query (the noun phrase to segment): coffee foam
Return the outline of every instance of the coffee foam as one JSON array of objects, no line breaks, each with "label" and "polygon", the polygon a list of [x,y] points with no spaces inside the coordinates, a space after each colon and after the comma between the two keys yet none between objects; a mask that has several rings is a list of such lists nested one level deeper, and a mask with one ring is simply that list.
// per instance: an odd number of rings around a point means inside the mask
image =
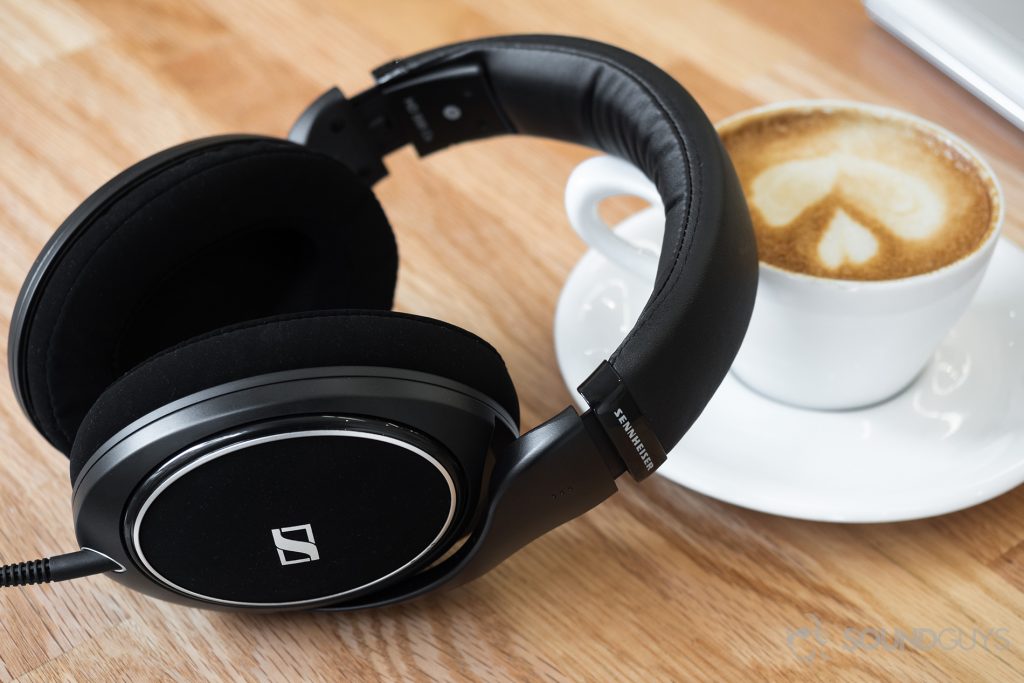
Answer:
[{"label": "coffee foam", "polygon": [[893,279],[928,272],[958,260],[978,248],[993,229],[994,189],[972,159],[930,130],[899,119],[859,110],[835,109],[767,112],[728,126],[721,134],[743,185],[751,211],[761,260],[788,270],[826,277],[863,280]]}]

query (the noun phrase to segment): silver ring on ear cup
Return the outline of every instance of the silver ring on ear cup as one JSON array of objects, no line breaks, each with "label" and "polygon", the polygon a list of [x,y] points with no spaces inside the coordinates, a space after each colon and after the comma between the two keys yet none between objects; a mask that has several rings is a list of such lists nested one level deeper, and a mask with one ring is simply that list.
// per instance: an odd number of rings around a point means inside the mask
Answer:
[{"label": "silver ring on ear cup", "polygon": [[[465,532],[481,499],[486,453],[493,443],[510,442],[517,432],[506,410],[478,391],[438,376],[389,368],[306,368],[248,378],[189,395],[141,418],[111,437],[86,464],[74,488],[73,509],[79,543],[98,549],[129,569],[113,579],[150,595],[182,603],[273,609],[283,603],[314,607],[331,603],[336,595],[352,597],[387,586],[430,564]],[[296,596],[288,582],[313,570],[278,563],[272,530],[301,541],[286,529],[309,524],[321,558],[345,559],[355,564],[387,552],[387,544],[419,545],[366,581],[356,566],[346,586],[345,562],[336,566],[330,590],[318,577],[304,577],[316,591]],[[300,432],[341,430],[375,431],[391,438],[385,451],[363,452],[345,463],[346,454],[322,443],[306,454],[300,444],[314,439],[282,440]],[[229,582],[240,570],[230,571],[235,553],[253,561],[255,567],[289,570],[272,589],[253,581],[238,588],[253,591],[245,596],[230,586],[190,584],[188,576],[203,572]],[[136,541],[134,524],[141,504],[152,496],[146,482],[159,484],[195,457],[242,443],[250,444],[200,466],[203,481],[188,482],[188,472],[160,494],[145,512],[150,540],[144,525]],[[392,521],[357,548],[345,529],[355,534],[374,528],[372,518],[359,519],[360,510],[376,511]],[[162,546],[166,554],[203,553],[172,571],[154,538],[171,536],[177,523],[183,535]],[[216,502],[217,490],[245,491],[249,497],[237,512]],[[346,496],[368,504],[345,508]],[[187,528],[203,530],[194,544]],[[288,450],[260,451],[285,444]],[[202,520],[211,519],[210,537]],[[346,444],[371,441],[347,438]],[[447,521],[453,498],[456,509]],[[135,550],[142,547],[145,564]]]},{"label": "silver ring on ear cup", "polygon": [[[453,523],[459,500],[455,480],[438,445],[410,431],[381,421],[338,417],[305,421],[261,435],[247,436],[252,427],[233,435],[226,445],[199,444],[173,457],[149,476],[130,503],[124,530],[137,562],[152,578],[172,590],[198,600],[235,607],[283,609],[331,602],[372,589],[414,566],[443,540]],[[320,477],[339,477],[337,497],[346,497],[346,471],[359,478],[357,489],[369,485],[365,470],[352,469],[353,453],[366,450],[374,446],[374,458],[389,457],[397,461],[385,486],[398,486],[396,479],[416,476],[415,490],[436,489],[426,502],[437,511],[438,528],[431,526],[416,540],[407,528],[372,554],[375,558],[399,544],[412,547],[390,565],[345,587],[341,579],[350,565],[367,558],[348,557],[337,542],[352,533],[371,536],[365,543],[381,541],[374,535],[395,532],[396,521],[383,522],[380,518],[396,511],[381,503],[387,496],[368,496],[355,512],[362,515],[376,504],[377,509],[358,527],[345,513],[329,516],[296,507],[316,508],[333,497],[311,495]],[[269,448],[285,452],[271,454],[272,461],[285,456],[284,470],[299,466],[309,481],[299,491],[282,491],[284,474],[275,467],[265,475],[273,478],[266,495],[258,500],[245,500],[245,493],[253,487],[254,474],[231,476],[232,471],[257,469],[255,452]],[[221,495],[204,502],[207,508],[200,515],[171,501],[162,519],[147,521],[147,512],[160,507],[161,499],[172,487],[188,487],[178,498],[201,498],[204,491],[209,496],[213,476],[199,470],[218,463],[224,457],[236,461],[228,469]],[[322,463],[297,461],[306,448],[295,447],[293,440],[338,440],[336,457],[324,459]],[[213,595],[200,592],[209,582],[209,571],[227,579],[226,594]],[[231,517],[239,506],[248,506],[239,534]],[[163,564],[147,556],[144,539],[150,539]],[[239,539],[250,526],[258,528],[246,546]],[[430,511],[420,508],[415,518],[398,520],[419,523]],[[341,508],[353,508],[352,500],[334,501]],[[210,556],[220,558],[216,567],[211,567]],[[285,526],[276,519],[302,523]],[[370,551],[358,542],[355,551]],[[193,553],[182,553],[180,549],[192,547]],[[268,520],[260,526],[261,514]],[[167,545],[177,550],[167,554]]]}]

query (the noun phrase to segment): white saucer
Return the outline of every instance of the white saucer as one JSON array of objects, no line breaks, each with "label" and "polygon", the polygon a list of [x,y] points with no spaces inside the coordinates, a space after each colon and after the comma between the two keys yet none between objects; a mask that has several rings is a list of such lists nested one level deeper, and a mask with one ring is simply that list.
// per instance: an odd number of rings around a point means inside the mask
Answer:
[{"label": "white saucer", "polygon": [[[777,403],[750,390],[729,374],[695,425],[671,453],[659,473],[684,486],[734,504],[779,515],[833,522],[881,522],[914,519],[955,511],[990,499],[1024,482],[1024,251],[1005,239],[1000,242],[974,301],[914,384],[894,399],[868,409],[826,412],[804,410]],[[585,405],[574,389],[621,342],[650,294],[651,286],[590,250],[574,268],[560,296],[555,319],[555,345],[562,376],[581,408]],[[659,248],[662,219],[658,210],[648,209],[623,222],[616,230],[632,241]]]}]

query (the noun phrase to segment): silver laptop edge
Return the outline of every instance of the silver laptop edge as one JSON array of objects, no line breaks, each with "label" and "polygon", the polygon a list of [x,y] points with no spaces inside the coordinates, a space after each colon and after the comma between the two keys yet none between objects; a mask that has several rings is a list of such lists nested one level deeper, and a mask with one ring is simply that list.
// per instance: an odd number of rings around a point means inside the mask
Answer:
[{"label": "silver laptop edge", "polygon": [[984,15],[986,8],[1004,11],[1008,15],[1019,10],[996,6],[1000,2],[1016,4],[1023,0],[991,0],[969,3],[969,7],[955,0],[862,0],[867,12],[874,21],[917,52],[1018,127],[1024,130],[1024,45],[1018,37],[1024,36],[1024,11],[1011,17],[1011,25],[1003,26],[998,23],[1003,17]]}]

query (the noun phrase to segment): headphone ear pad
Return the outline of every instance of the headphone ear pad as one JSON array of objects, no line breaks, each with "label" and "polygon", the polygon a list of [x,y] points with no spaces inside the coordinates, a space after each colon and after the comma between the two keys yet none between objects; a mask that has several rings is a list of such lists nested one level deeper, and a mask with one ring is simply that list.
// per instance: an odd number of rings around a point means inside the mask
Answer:
[{"label": "headphone ear pad", "polygon": [[519,406],[514,386],[501,356],[490,344],[465,329],[434,319],[391,311],[343,310],[268,318],[213,331],[165,351],[128,372],[103,393],[85,417],[71,453],[71,479],[74,484],[83,465],[111,436],[149,412],[199,391],[249,377],[295,369],[341,366],[364,366],[407,369],[438,376],[466,385],[490,398],[519,425]]},{"label": "headphone ear pad", "polygon": [[52,444],[67,454],[83,417],[100,394],[123,373],[149,357],[188,338],[225,325],[275,315],[336,308],[390,308],[397,275],[397,251],[391,227],[371,190],[340,162],[294,143],[269,138],[231,137],[197,141],[141,162],[96,192],[68,220],[36,264],[24,309],[31,312],[11,335],[19,340],[18,362],[12,364],[20,400],[36,426]]}]

